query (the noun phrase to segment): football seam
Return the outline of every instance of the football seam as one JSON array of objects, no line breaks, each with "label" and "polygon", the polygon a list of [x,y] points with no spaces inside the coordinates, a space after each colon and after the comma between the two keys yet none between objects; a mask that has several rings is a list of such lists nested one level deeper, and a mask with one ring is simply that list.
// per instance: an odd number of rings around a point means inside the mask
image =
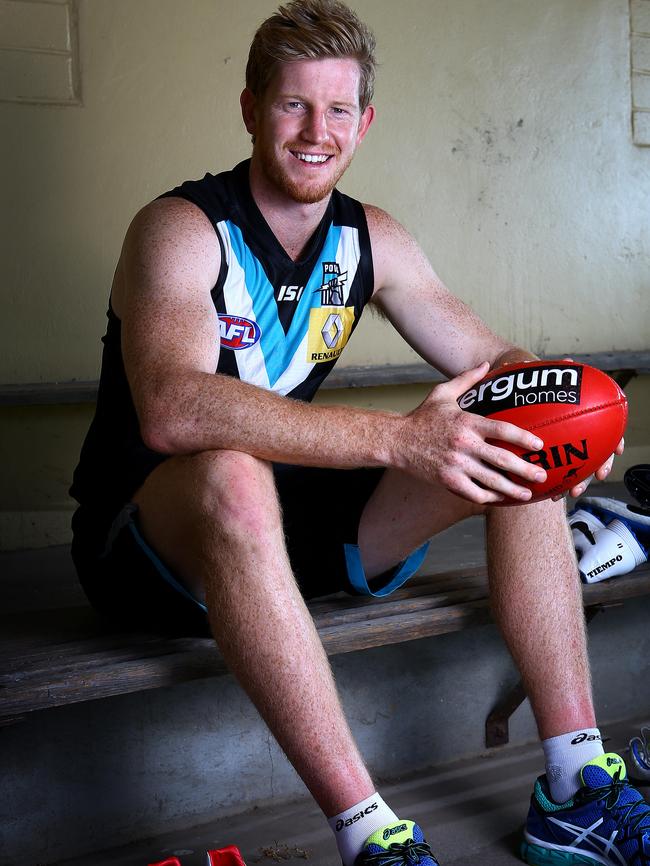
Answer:
[{"label": "football seam", "polygon": [[619,406],[623,407],[624,405],[620,399],[592,406],[567,414],[536,423],[531,425],[528,429],[536,429],[579,417],[601,409]]}]

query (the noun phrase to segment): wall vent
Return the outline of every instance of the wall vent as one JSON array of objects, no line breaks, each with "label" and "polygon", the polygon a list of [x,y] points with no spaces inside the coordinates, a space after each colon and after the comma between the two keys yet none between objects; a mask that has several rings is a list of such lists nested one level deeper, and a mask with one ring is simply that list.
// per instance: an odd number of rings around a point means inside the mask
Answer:
[{"label": "wall vent", "polygon": [[48,105],[80,105],[81,99],[78,41],[78,15],[77,0],[0,0],[0,101]]},{"label": "wall vent", "polygon": [[650,0],[630,0],[630,35],[632,124],[633,140],[636,145],[643,146],[650,146]]}]

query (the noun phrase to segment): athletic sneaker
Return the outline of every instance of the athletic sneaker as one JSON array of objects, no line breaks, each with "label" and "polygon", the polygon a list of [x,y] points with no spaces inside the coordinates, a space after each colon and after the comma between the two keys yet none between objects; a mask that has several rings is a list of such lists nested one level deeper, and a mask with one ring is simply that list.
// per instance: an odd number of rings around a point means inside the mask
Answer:
[{"label": "athletic sneaker", "polygon": [[645,536],[650,536],[650,510],[639,506],[629,504],[612,498],[583,496],[578,500],[577,507],[594,515],[602,522],[607,525],[612,521],[617,519],[625,523],[642,544]]},{"label": "athletic sneaker", "polygon": [[381,828],[368,837],[362,850],[355,860],[355,866],[413,866],[417,864],[421,866],[438,866],[438,862],[432,853],[424,838],[421,828],[412,821],[400,821]]},{"label": "athletic sneaker", "polygon": [[650,464],[638,464],[627,469],[624,475],[624,483],[627,489],[636,500],[643,508],[650,509]]},{"label": "athletic sneaker", "polygon": [[595,545],[595,533],[605,528],[605,523],[601,521],[598,517],[586,509],[581,508],[577,508],[568,515],[568,521],[572,533],[573,543],[578,560]]},{"label": "athletic sneaker", "polygon": [[611,577],[627,574],[648,560],[648,548],[640,544],[638,539],[623,521],[616,519],[610,522],[606,528],[596,531],[593,536],[594,543],[579,556],[578,566],[582,581],[588,583],[595,583]]},{"label": "athletic sneaker", "polygon": [[632,738],[629,743],[630,769],[631,776],[646,784],[650,783],[650,727],[642,726],[639,735]]},{"label": "athletic sneaker", "polygon": [[524,860],[533,866],[570,866],[579,864],[613,866],[648,866],[650,862],[650,808],[641,795],[627,780],[625,765],[621,757],[613,753],[607,753],[586,763],[581,771],[583,785],[572,799],[563,804],[556,804],[551,801],[545,775],[536,782],[525,829],[521,852]]},{"label": "athletic sneaker", "polygon": [[650,511],[614,499],[599,497],[584,497],[579,500],[577,509],[568,516],[581,577],[585,583],[593,583],[612,577],[627,574],[648,560],[650,552]]}]

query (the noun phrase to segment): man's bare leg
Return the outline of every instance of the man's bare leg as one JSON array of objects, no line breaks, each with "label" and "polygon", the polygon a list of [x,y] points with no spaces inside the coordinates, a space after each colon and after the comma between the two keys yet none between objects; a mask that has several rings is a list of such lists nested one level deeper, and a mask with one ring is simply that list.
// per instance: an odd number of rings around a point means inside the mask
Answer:
[{"label": "man's bare leg", "polygon": [[593,705],[581,587],[563,502],[554,503],[546,501],[523,507],[492,508],[487,515],[487,554],[493,612],[520,672],[531,704],[541,738],[545,739],[582,728],[596,727]]},{"label": "man's bare leg", "polygon": [[[565,515],[564,503],[547,502],[537,504],[487,508],[487,550],[491,597],[494,614],[524,681],[542,740],[583,727],[595,727],[581,593],[574,553]],[[442,489],[425,484],[392,470],[386,473],[367,505],[361,520],[359,538],[362,559],[369,577],[382,573],[429,537],[465,517],[483,510]]]},{"label": "man's bare leg", "polygon": [[189,457],[171,458],[155,470],[135,496],[143,535],[172,570],[196,595],[205,597],[214,636],[225,659],[326,816],[333,816],[371,795],[375,789],[354,742],[343,713],[326,655],[312,620],[294,580],[286,552],[279,505],[270,465],[238,452],[211,452]]},{"label": "man's bare leg", "polygon": [[443,530],[470,516],[484,513],[482,508],[453,494],[441,486],[424,483],[396,470],[387,470],[369,500],[361,516],[358,542],[366,577],[370,578],[383,573],[406,558],[410,553]]}]

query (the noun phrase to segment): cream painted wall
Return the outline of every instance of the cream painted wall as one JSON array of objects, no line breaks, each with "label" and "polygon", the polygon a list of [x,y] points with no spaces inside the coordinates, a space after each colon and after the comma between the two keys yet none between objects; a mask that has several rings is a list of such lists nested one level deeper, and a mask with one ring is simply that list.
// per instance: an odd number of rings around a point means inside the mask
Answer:
[{"label": "cream painted wall", "polygon": [[[416,235],[442,277],[498,331],[533,350],[548,353],[648,348],[650,317],[650,229],[648,221],[650,150],[631,144],[628,0],[402,0],[357,0],[352,4],[376,31],[381,65],[376,92],[378,119],[342,186],[344,191],[387,208]],[[126,225],[139,206],[183,179],[226,168],[250,151],[237,111],[248,43],[258,22],[275,9],[275,3],[253,0],[231,5],[219,0],[79,0],[79,34],[82,105],[68,107],[0,104],[0,158],[6,207],[0,241],[5,315],[0,319],[0,378],[5,383],[97,378],[108,288]],[[7,547],[28,513],[69,508],[65,493],[87,414],[84,408],[4,410],[0,449],[12,455],[11,475],[0,494]],[[367,316],[345,354],[344,363],[403,362],[413,355],[387,326]],[[634,453],[648,461],[647,379],[635,384],[639,436]],[[47,457],[47,469],[33,459],[34,448]]]},{"label": "cream painted wall", "polygon": [[[406,0],[399,4],[359,0],[355,5],[374,27],[379,43],[378,120],[342,188],[389,209],[415,233],[444,279],[501,333],[540,352],[646,348],[650,321],[648,195],[650,188],[650,151],[630,142],[628,0],[453,0]],[[1,104],[0,162],[5,168],[6,231],[2,232],[3,290],[9,313],[0,321],[3,383],[95,377],[108,287],[125,228],[137,208],[181,179],[228,167],[250,149],[237,112],[247,46],[258,20],[274,9],[274,3],[251,0],[238,4],[200,0],[81,0],[79,17],[83,106],[68,108]],[[371,320],[350,347],[346,363],[405,360],[408,354],[380,323]]]}]

